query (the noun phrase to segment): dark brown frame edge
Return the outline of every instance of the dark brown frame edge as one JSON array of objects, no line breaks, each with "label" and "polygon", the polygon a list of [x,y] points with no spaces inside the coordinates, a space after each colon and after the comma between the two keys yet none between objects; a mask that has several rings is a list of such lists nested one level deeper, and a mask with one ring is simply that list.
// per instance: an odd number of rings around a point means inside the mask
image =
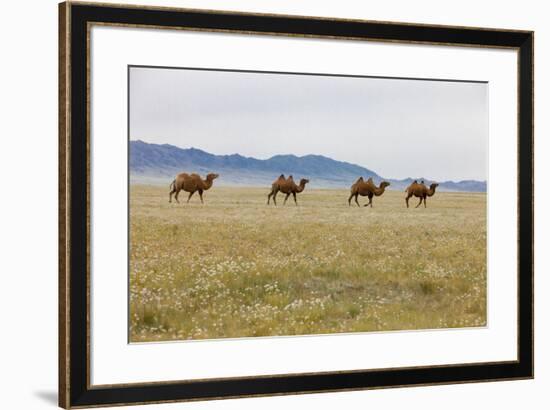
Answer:
[{"label": "dark brown frame edge", "polygon": [[[193,10],[66,2],[59,5],[59,405],[63,408],[137,404],[338,391],[532,378],[534,374],[533,309],[533,139],[534,132],[533,68],[534,32],[526,31],[405,24],[401,23],[315,18],[311,17],[249,14],[220,11]],[[390,369],[349,371],[138,384],[91,387],[89,383],[88,241],[89,229],[88,70],[87,23],[230,32],[372,41],[383,41],[517,49],[519,56],[518,73],[518,183],[521,187],[518,208],[518,361]]]}]

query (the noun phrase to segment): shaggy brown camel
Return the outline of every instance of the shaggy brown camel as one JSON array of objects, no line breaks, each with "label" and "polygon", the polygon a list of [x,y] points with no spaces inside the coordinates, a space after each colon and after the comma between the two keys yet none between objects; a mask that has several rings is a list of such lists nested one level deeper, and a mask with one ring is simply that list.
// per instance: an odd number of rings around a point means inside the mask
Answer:
[{"label": "shaggy brown camel", "polygon": [[284,174],[281,174],[272,184],[271,190],[269,194],[268,195],[268,199],[267,203],[269,206],[271,197],[273,197],[273,201],[276,206],[276,196],[277,194],[280,190],[280,185],[285,185],[286,181]]},{"label": "shaggy brown camel", "polygon": [[203,192],[211,188],[213,184],[214,179],[218,178],[220,174],[211,173],[207,175],[205,180],[202,180],[198,174],[179,173],[175,178],[170,185],[171,190],[169,194],[169,202],[172,203],[172,196],[175,192],[175,199],[179,204],[178,196],[180,191],[183,190],[189,193],[187,204],[195,192],[199,192],[201,203],[203,203]]},{"label": "shaggy brown camel", "polygon": [[405,199],[407,208],[409,208],[409,199],[413,196],[420,198],[419,202],[415,208],[418,208],[423,201],[426,209],[426,198],[434,195],[437,187],[440,184],[436,183],[432,183],[428,189],[423,182],[419,183],[415,180],[405,191],[407,195]]},{"label": "shaggy brown camel", "polygon": [[305,185],[310,181],[304,178],[300,180],[300,184],[298,185],[294,182],[292,174],[286,180],[282,174],[273,182],[272,186],[271,191],[268,195],[268,199],[267,204],[269,205],[271,197],[273,197],[274,206],[276,204],[276,196],[279,191],[287,195],[286,196],[283,205],[286,204],[288,198],[292,193],[296,206],[297,204],[296,194],[301,192],[305,189]]},{"label": "shaggy brown camel", "polygon": [[385,188],[391,184],[386,181],[381,182],[378,188],[374,183],[372,177],[365,182],[361,176],[352,186],[350,192],[350,196],[348,199],[348,203],[351,207],[351,200],[353,197],[358,207],[359,206],[358,197],[359,195],[363,196],[367,196],[369,198],[369,202],[363,206],[367,207],[369,204],[372,209],[372,200],[374,196],[381,196],[385,192]]}]

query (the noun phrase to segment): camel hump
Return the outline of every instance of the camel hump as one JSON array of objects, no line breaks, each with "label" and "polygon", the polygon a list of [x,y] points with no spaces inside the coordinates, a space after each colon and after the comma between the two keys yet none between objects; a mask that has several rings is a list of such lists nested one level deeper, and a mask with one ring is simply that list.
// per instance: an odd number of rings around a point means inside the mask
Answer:
[{"label": "camel hump", "polygon": [[188,177],[189,179],[195,181],[195,182],[198,181],[202,181],[202,179],[200,175],[195,173],[191,173]]},{"label": "camel hump", "polygon": [[189,179],[190,177],[191,176],[187,173],[184,172],[177,174],[174,180],[177,183],[181,183],[181,182]]},{"label": "camel hump", "polygon": [[281,174],[278,179],[285,179],[285,178],[284,174]]},{"label": "camel hump", "polygon": [[364,180],[362,176],[360,176],[356,181],[355,183],[363,182]]}]

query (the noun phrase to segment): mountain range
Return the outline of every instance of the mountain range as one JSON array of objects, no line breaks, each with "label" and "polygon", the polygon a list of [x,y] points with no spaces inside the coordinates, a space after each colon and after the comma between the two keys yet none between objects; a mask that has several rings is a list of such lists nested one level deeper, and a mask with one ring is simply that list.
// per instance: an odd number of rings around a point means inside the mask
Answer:
[{"label": "mountain range", "polygon": [[[310,187],[323,188],[348,188],[360,176],[366,178],[372,177],[376,183],[387,179],[391,184],[389,189],[403,190],[412,182],[413,178],[400,180],[384,178],[372,170],[361,166],[336,160],[320,155],[308,155],[299,157],[291,154],[274,156],[264,160],[243,156],[238,154],[226,155],[217,155],[195,148],[184,149],[168,144],[155,144],[136,140],[129,143],[129,157],[130,179],[132,183],[169,184],[174,176],[180,172],[195,172],[203,176],[210,172],[220,173],[220,178],[215,182],[219,185],[269,186],[279,174],[293,175],[295,179],[306,178],[310,179]],[[457,182],[451,181],[439,181],[439,190],[444,191],[486,192],[486,181],[465,180]],[[417,177],[417,181],[423,179],[428,184],[432,182],[429,178]]]}]

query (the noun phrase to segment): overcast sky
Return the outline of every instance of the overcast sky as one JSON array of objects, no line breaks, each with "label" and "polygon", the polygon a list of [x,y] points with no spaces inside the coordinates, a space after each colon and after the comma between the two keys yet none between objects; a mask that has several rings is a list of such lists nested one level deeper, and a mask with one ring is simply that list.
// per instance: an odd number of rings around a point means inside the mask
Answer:
[{"label": "overcast sky", "polygon": [[156,143],[169,143],[183,148],[196,147],[215,154],[238,154],[265,159],[277,154],[318,154],[364,166],[387,178],[424,177],[440,181],[469,179],[486,180],[488,124],[487,104],[488,94],[487,84],[437,81],[229,72],[133,67],[130,72],[130,139]]}]

